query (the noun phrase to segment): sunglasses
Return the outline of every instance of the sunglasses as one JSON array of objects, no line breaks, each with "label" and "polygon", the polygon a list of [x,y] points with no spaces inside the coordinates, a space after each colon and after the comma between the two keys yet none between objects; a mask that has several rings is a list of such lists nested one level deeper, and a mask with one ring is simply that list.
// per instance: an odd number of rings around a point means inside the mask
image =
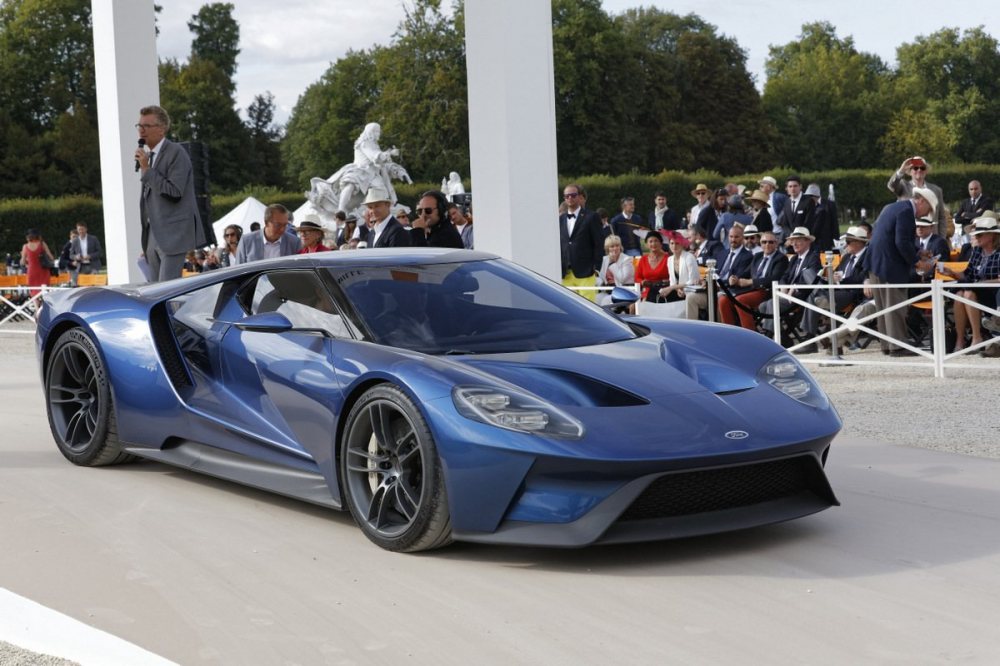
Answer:
[{"label": "sunglasses", "polygon": [[914,166],[913,165],[912,170],[917,171],[924,171],[926,170],[926,166]]},{"label": "sunglasses", "polygon": [[418,214],[429,215],[430,215],[434,212],[435,208],[431,207],[427,207],[429,208],[418,208],[417,210]]},{"label": "sunglasses", "polygon": [[571,198],[575,198],[579,196],[579,193],[567,193],[562,196],[567,199]]},{"label": "sunglasses", "polygon": [[775,240],[761,240],[760,243],[763,244],[776,244],[777,241]]}]

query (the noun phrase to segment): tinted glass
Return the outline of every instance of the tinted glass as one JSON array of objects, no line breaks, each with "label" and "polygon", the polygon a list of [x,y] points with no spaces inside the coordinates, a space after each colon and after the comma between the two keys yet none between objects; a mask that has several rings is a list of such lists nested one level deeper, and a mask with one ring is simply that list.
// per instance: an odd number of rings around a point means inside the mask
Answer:
[{"label": "tinted glass", "polygon": [[376,267],[330,272],[355,310],[370,339],[379,343],[432,354],[461,353],[499,353],[576,347],[617,341],[636,337],[631,328],[586,300],[547,280],[503,260],[399,267]]},{"label": "tinted glass", "polygon": [[276,271],[259,276],[254,288],[250,308],[251,314],[266,312],[278,312],[286,316],[296,329],[322,329],[335,337],[351,337],[343,318],[339,313],[328,292],[315,273],[311,271]]}]

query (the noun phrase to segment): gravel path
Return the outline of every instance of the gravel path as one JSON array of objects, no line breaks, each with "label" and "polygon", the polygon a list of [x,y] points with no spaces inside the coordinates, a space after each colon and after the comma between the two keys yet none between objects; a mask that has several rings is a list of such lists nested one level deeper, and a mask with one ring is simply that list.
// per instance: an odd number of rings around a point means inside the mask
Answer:
[{"label": "gravel path", "polygon": [[[873,440],[1000,459],[1000,416],[997,412],[995,395],[984,394],[984,388],[995,387],[1000,369],[1000,359],[969,356],[961,361],[976,368],[947,368],[945,378],[936,380],[930,367],[909,367],[898,364],[877,366],[824,366],[811,364],[807,366],[828,394],[844,420],[844,433]],[[0,368],[5,355],[34,355],[34,337],[26,333],[7,333],[0,331]],[[876,351],[852,354],[845,358],[877,361],[885,359]],[[822,359],[820,355],[806,355],[803,359]],[[978,402],[983,403],[981,408],[969,408]]]}]

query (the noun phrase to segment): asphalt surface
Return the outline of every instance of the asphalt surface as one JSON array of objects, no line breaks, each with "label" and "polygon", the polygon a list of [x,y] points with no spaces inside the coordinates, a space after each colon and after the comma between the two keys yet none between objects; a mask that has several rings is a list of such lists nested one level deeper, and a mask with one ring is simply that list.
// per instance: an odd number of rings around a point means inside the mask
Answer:
[{"label": "asphalt surface", "polygon": [[[458,544],[425,555],[393,555],[371,545],[345,515],[152,463],[97,469],[76,468],[64,460],[51,441],[33,356],[3,353],[0,385],[0,587],[179,664],[545,663],[990,664],[1000,663],[1000,460],[892,444],[848,430],[835,442],[827,470],[843,506],[787,524],[699,539],[565,551]],[[926,437],[946,437],[948,422],[922,427]],[[61,649],[57,645],[41,652],[89,663]],[[0,641],[6,619],[0,606]]]}]

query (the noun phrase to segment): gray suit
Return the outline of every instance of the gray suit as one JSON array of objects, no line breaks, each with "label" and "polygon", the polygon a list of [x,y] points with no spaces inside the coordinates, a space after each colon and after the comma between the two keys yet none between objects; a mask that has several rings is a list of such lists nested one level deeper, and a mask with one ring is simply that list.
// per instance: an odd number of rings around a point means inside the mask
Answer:
[{"label": "gray suit", "polygon": [[207,240],[197,207],[192,167],[189,156],[182,147],[164,138],[153,150],[154,154],[152,165],[141,177],[142,187],[140,207],[142,226],[142,246],[156,281],[180,277],[185,255],[188,251],[206,244]]},{"label": "gray suit", "polygon": [[80,256],[85,259],[90,262],[78,261],[78,270],[82,273],[98,272],[102,266],[101,258],[102,250],[101,244],[97,237],[88,233],[87,236],[87,254],[84,256],[79,238],[71,240],[70,257]]},{"label": "gray suit", "polygon": [[[264,229],[244,234],[240,239],[234,260],[236,265],[264,259]],[[301,248],[301,240],[294,234],[285,232],[279,240],[279,249],[281,257],[297,254]]]}]

